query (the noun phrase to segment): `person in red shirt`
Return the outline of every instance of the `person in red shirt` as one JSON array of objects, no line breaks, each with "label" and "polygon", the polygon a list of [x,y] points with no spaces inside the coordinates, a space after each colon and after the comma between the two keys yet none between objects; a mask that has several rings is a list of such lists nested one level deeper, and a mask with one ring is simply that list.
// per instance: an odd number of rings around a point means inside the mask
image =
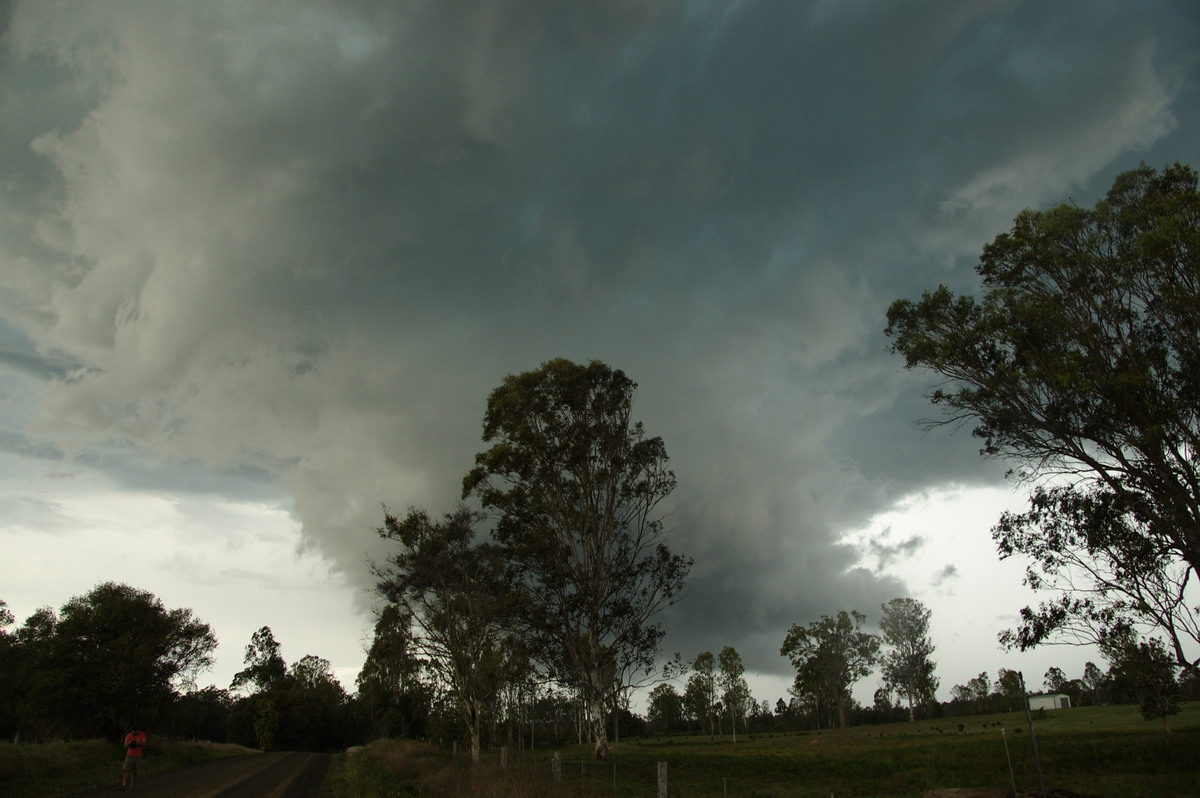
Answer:
[{"label": "person in red shirt", "polygon": [[143,750],[146,742],[146,735],[142,732],[135,729],[127,733],[124,738],[125,757],[122,769],[122,782],[119,789],[123,791],[136,785],[139,767],[142,759]]}]

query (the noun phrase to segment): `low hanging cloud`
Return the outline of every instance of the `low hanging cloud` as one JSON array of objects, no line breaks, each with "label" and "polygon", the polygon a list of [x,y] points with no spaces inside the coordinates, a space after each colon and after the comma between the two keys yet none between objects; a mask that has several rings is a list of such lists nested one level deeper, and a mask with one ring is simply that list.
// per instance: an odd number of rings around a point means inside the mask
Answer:
[{"label": "low hanging cloud", "polygon": [[[3,39],[0,139],[9,172],[0,190],[0,263],[7,285],[0,303],[0,362],[37,389],[8,447],[51,443],[68,457],[98,458],[128,481],[147,477],[155,464],[182,474],[231,474],[288,491],[306,546],[329,558],[351,583],[364,585],[381,504],[449,509],[477,450],[486,395],[503,377],[557,357],[603,360],[640,382],[635,413],[665,441],[680,483],[669,520],[675,548],[697,559],[690,596],[671,616],[673,644],[686,652],[749,640],[841,608],[872,608],[904,591],[898,581],[858,567],[862,553],[841,538],[905,495],[942,482],[993,479],[966,437],[923,436],[911,423],[927,413],[921,376],[902,372],[881,334],[887,303],[946,280],[969,287],[973,257],[1024,206],[1100,191],[1113,173],[1145,160],[1191,158],[1196,149],[1195,15],[1172,4],[1035,7],[1019,3],[935,3],[904,11],[871,4],[548,4],[517,2],[405,4],[366,1],[275,4],[14,3]],[[920,555],[920,537],[872,547],[879,561]],[[779,668],[768,652],[747,652],[751,667]],[[1087,35],[1067,34],[1083,15]]]}]

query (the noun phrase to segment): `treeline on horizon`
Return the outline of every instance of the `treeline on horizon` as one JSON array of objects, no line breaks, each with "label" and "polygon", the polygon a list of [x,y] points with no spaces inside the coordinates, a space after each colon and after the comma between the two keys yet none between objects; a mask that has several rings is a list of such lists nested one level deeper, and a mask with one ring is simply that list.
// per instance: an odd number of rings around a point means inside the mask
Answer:
[{"label": "treeline on horizon", "polygon": [[[156,736],[231,742],[261,749],[331,751],[385,737],[425,738],[446,748],[469,745],[468,729],[449,690],[414,652],[396,606],[387,606],[378,614],[371,647],[351,694],[332,675],[329,661],[312,654],[287,664],[269,627],[258,629],[245,648],[245,665],[227,688],[196,686],[199,675],[211,665],[217,637],[190,609],[168,609],[152,593],[110,581],[68,601],[57,611],[41,607],[18,625],[3,600],[0,609],[0,732],[5,740],[29,742],[93,738],[117,739],[133,724]],[[704,651],[693,660],[683,693],[665,681],[651,691],[645,718],[632,712],[627,701],[608,717],[613,740],[664,734],[734,735],[812,730],[840,725],[834,706],[806,689],[800,673],[788,699],[756,700],[747,687],[739,654],[727,645],[718,656]],[[579,696],[542,682],[530,670],[508,681],[481,711],[484,747],[516,749],[590,742],[590,725]],[[854,725],[1023,710],[1025,693],[1015,672],[1001,668],[994,684],[986,673],[952,689],[950,701],[918,701],[910,712],[887,683],[876,692],[873,706],[861,705],[845,690],[845,718]],[[1145,702],[1139,673],[1118,661],[1105,672],[1089,662],[1080,678],[1069,679],[1058,667],[1045,674],[1045,691],[1069,695],[1072,705]],[[1185,672],[1171,690],[1175,702],[1200,699],[1200,680]]]}]

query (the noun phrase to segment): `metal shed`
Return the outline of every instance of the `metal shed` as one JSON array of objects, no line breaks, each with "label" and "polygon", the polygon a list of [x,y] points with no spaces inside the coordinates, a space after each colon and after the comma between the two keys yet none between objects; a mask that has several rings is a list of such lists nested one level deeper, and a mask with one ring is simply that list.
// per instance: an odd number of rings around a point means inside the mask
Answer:
[{"label": "metal shed", "polygon": [[1062,709],[1071,707],[1070,698],[1064,694],[1045,694],[1041,695],[1028,696],[1030,710],[1049,709]]}]

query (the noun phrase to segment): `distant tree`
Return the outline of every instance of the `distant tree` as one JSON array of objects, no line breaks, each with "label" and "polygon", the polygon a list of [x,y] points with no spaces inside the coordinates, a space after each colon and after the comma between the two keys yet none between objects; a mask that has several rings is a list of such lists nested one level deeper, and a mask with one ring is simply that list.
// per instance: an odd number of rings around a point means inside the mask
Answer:
[{"label": "distant tree", "polygon": [[238,690],[249,685],[253,687],[255,692],[266,692],[279,685],[287,676],[286,662],[280,652],[280,646],[269,627],[264,625],[252,635],[251,641],[246,647],[244,657],[245,668],[235,674],[230,685],[230,690]]},{"label": "distant tree", "polygon": [[991,694],[991,685],[989,675],[985,672],[981,672],[978,676],[968,681],[967,686],[970,696],[970,700],[974,701],[976,713],[983,714],[988,700]]},{"label": "distant tree", "polygon": [[464,496],[476,495],[484,508],[500,513],[494,533],[510,562],[517,568],[524,594],[523,634],[551,671],[580,690],[587,705],[597,759],[609,758],[606,718],[619,685],[643,684],[654,675],[663,631],[653,618],[672,604],[682,591],[692,561],[669,551],[657,507],[676,485],[661,438],[647,438],[641,423],[632,421],[632,405],[636,384],[622,372],[595,361],[583,366],[559,358],[543,364],[539,370],[506,377],[489,397],[482,436],[492,447],[476,455],[476,466],[464,480]]},{"label": "distant tree", "polygon": [[349,700],[334,676],[329,661],[316,655],[304,655],[289,668],[271,629],[265,625],[254,633],[244,655],[245,668],[234,676],[230,690],[236,690],[248,686],[253,688],[249,693],[235,698],[228,714],[227,735],[230,741],[267,750],[330,751],[345,747],[352,737]]},{"label": "distant tree", "polygon": [[906,699],[910,723],[915,720],[915,706],[933,703],[939,680],[933,674],[935,666],[930,657],[934,649],[929,633],[930,610],[917,600],[909,598],[896,598],[882,606],[883,614],[880,624],[883,644],[889,648],[882,656],[882,670],[884,679],[898,694]]},{"label": "distant tree", "polygon": [[744,677],[745,669],[739,653],[732,646],[725,646],[718,656],[719,670],[718,681],[721,691],[721,701],[731,720],[732,741],[736,744],[736,728],[739,721],[744,724],[753,702],[748,685]]},{"label": "distant tree", "polygon": [[777,700],[774,710],[774,716],[779,720],[787,720],[791,714],[789,704],[782,697]]},{"label": "distant tree", "polygon": [[226,740],[228,720],[234,701],[233,697],[227,690],[211,685],[200,689],[190,690],[178,696],[169,714],[169,720],[163,732],[178,739],[194,739],[221,742]]},{"label": "distant tree", "polygon": [[6,678],[0,680],[0,739],[10,739],[18,731],[17,710],[20,693],[17,676],[20,667],[18,649],[15,636],[9,633],[8,628],[15,623],[15,617],[4,600],[0,600],[0,674],[6,674]]},{"label": "distant tree", "polygon": [[230,685],[230,690],[235,692],[250,687],[249,694],[238,697],[231,710],[228,721],[228,736],[232,742],[271,750],[277,746],[281,724],[280,707],[287,709],[295,702],[286,663],[280,652],[280,646],[269,626],[263,626],[251,635],[251,641],[244,650],[244,668],[235,674]]},{"label": "distant tree", "polygon": [[[881,719],[887,718],[891,713],[895,705],[893,701],[892,692],[889,685],[887,683],[876,689],[873,695],[873,704],[874,708]],[[886,722],[886,720],[881,720],[881,722]]]},{"label": "distant tree", "polygon": [[344,746],[348,716],[348,698],[334,674],[329,660],[309,653],[292,664],[290,675],[293,689],[297,696],[303,719],[302,723],[292,723],[287,735],[288,747],[300,750],[317,751],[335,750]]},{"label": "distant tree", "polygon": [[975,693],[971,686],[959,684],[954,686],[951,691],[952,700],[957,703],[964,704],[974,703]]},{"label": "distant tree", "polygon": [[366,712],[370,737],[404,737],[418,733],[428,711],[427,689],[420,679],[422,664],[415,652],[411,631],[411,620],[397,604],[387,604],[378,612],[371,644],[356,681],[359,700]]},{"label": "distant tree", "polygon": [[513,603],[500,550],[490,543],[475,544],[474,537],[479,515],[463,506],[436,522],[423,510],[412,508],[403,519],[387,512],[378,534],[401,545],[382,565],[373,564],[379,596],[402,609],[402,616],[414,623],[413,647],[442,682],[449,687],[459,713],[469,733],[472,761],[479,762],[484,715],[510,677],[506,649],[510,637]]},{"label": "distant tree", "polygon": [[751,701],[751,718],[756,728],[760,729],[773,727],[775,722],[775,717],[768,699],[763,699],[760,701]]},{"label": "distant tree", "polygon": [[1004,668],[1000,668],[997,675],[996,688],[1001,699],[1004,703],[1005,711],[1011,712],[1024,710],[1027,700],[1023,681],[1020,672]]},{"label": "distant tree", "polygon": [[1048,693],[1064,693],[1068,681],[1062,669],[1052,665],[1046,672],[1044,678],[1044,687]]},{"label": "distant tree", "polygon": [[709,650],[698,654],[692,665],[693,672],[687,682],[684,696],[685,706],[690,714],[698,723],[702,730],[707,730],[712,737],[715,733],[718,699],[718,689],[716,671],[717,666],[716,659]]},{"label": "distant tree", "polygon": [[1023,555],[1032,561],[1026,580],[1034,587],[1061,590],[1060,597],[1035,609],[1024,608],[1020,626],[1002,639],[1021,651],[1048,641],[1092,643],[1142,623],[1163,634],[1178,665],[1197,671],[1200,663],[1187,655],[1197,641],[1194,604],[1183,595],[1195,587],[1200,561],[1200,344],[1200,198],[1195,170],[1177,163],[1159,173],[1145,165],[1118,176],[1106,198],[1090,209],[1064,203],[1045,211],[1026,210],[1016,218],[1012,230],[985,247],[978,267],[986,292],[982,300],[954,296],[944,285],[918,301],[898,300],[889,308],[887,333],[909,368],[926,368],[940,378],[929,398],[948,412],[940,424],[974,423],[985,454],[1021,462],[1029,479],[1056,474],[1071,477],[1071,486],[1035,490],[1029,514],[1008,516],[993,532],[1002,556]]},{"label": "distant tree", "polygon": [[836,617],[822,616],[820,620],[803,627],[793,623],[779,652],[789,659],[797,670],[796,687],[832,707],[842,728],[848,727],[847,705],[850,687],[860,679],[870,673],[877,659],[880,643],[879,637],[859,630],[866,617],[862,613],[840,611]]},{"label": "distant tree", "polygon": [[1089,661],[1085,665],[1082,681],[1084,688],[1089,696],[1091,704],[1096,705],[1100,703],[1100,696],[1105,680],[1104,674],[1095,663]]},{"label": "distant tree", "polygon": [[657,734],[665,734],[678,727],[683,720],[683,698],[671,683],[662,682],[655,686],[650,692],[647,713],[647,720],[652,731]]},{"label": "distant tree", "polygon": [[1120,676],[1133,684],[1142,715],[1146,720],[1161,719],[1165,731],[1170,731],[1167,722],[1168,717],[1179,713],[1182,691],[1176,676],[1179,668],[1174,658],[1159,637],[1138,641],[1131,632],[1106,639],[1102,650]]}]

